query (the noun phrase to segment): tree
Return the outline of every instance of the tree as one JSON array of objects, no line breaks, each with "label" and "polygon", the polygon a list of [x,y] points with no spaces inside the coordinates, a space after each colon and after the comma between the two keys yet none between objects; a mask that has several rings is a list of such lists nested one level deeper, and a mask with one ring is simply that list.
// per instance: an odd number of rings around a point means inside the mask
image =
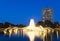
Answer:
[{"label": "tree", "polygon": [[12,24],[8,22],[5,22],[4,25],[5,28],[10,27],[8,26]]},{"label": "tree", "polygon": [[3,28],[3,25],[5,24],[1,23],[0,24],[0,28]]},{"label": "tree", "polygon": [[54,22],[54,26],[57,27],[59,27],[59,22]]}]

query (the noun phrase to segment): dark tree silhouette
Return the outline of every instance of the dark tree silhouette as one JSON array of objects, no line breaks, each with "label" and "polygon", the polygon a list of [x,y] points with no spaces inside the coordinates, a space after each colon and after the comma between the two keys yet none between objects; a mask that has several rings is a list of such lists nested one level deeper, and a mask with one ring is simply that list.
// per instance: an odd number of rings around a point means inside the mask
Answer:
[{"label": "dark tree silhouette", "polygon": [[8,26],[11,25],[11,23],[7,22],[4,23],[4,28],[10,27]]},{"label": "dark tree silhouette", "polygon": [[54,23],[48,20],[43,21],[45,22],[41,21],[36,24],[38,26],[42,25],[44,27],[48,26],[49,27],[54,28]]},{"label": "dark tree silhouette", "polygon": [[4,24],[2,23],[0,23],[0,28],[3,28]]},{"label": "dark tree silhouette", "polygon": [[58,28],[60,24],[59,23],[59,22],[54,22],[55,29],[57,26]]}]

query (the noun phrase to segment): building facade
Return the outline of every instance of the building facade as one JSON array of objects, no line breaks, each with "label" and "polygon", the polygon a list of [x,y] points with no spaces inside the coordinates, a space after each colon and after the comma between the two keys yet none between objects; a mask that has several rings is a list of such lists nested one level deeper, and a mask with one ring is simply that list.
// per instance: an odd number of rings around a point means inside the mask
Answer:
[{"label": "building facade", "polygon": [[50,8],[46,8],[42,10],[42,20],[45,21],[46,20],[53,21],[53,9]]}]

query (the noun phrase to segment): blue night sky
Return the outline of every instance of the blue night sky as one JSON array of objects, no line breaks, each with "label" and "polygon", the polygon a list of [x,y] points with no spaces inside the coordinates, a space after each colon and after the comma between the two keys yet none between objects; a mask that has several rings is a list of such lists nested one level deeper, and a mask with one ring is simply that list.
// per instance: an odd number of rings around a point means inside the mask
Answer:
[{"label": "blue night sky", "polygon": [[60,0],[0,0],[0,22],[6,22],[7,21],[14,24],[24,24],[28,25],[29,24],[29,20],[32,18],[34,18],[35,22],[38,23],[36,22],[41,21],[41,16],[42,18],[41,14],[42,16],[42,9],[47,7],[55,9],[54,10],[53,14],[54,12],[54,21],[56,21],[60,22]]}]

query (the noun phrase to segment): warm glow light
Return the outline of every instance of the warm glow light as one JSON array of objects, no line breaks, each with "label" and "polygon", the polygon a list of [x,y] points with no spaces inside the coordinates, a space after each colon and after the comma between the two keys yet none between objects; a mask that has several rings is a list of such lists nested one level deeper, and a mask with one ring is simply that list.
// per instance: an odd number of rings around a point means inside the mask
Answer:
[{"label": "warm glow light", "polygon": [[14,33],[17,34],[18,32],[18,28],[16,27],[12,28],[14,29]]},{"label": "warm glow light", "polygon": [[35,28],[35,26],[34,19],[31,19],[30,22],[29,26],[24,29],[34,30]]},{"label": "warm glow light", "polygon": [[10,29],[9,31],[9,35],[10,37],[12,33],[12,29]]},{"label": "warm glow light", "polygon": [[8,28],[4,30],[4,34],[9,34],[10,37],[12,33],[12,28],[8,27]]},{"label": "warm glow light", "polygon": [[58,40],[58,31],[56,31],[57,38]]},{"label": "warm glow light", "polygon": [[36,27],[34,21],[34,19],[31,19],[30,21],[30,25],[23,29],[23,31],[30,39],[30,41],[34,41],[35,36],[36,37],[39,37],[44,38],[46,36],[47,32],[47,30],[45,30],[40,24],[40,27]]},{"label": "warm glow light", "polygon": [[[45,27],[45,28],[42,26],[41,25],[37,27],[35,25],[34,19],[31,19],[30,22],[29,26],[23,28],[13,27],[14,28],[9,27],[4,30],[4,34],[7,34],[8,33],[10,37],[13,32],[15,33],[13,34],[19,34],[22,29],[23,31],[23,36],[25,34],[29,37],[30,41],[34,41],[35,37],[40,37],[40,38],[44,40],[42,41],[45,41],[45,37],[47,37],[47,35],[54,32],[54,30],[53,29],[49,27]],[[58,31],[57,33],[57,38],[58,36]]]}]

